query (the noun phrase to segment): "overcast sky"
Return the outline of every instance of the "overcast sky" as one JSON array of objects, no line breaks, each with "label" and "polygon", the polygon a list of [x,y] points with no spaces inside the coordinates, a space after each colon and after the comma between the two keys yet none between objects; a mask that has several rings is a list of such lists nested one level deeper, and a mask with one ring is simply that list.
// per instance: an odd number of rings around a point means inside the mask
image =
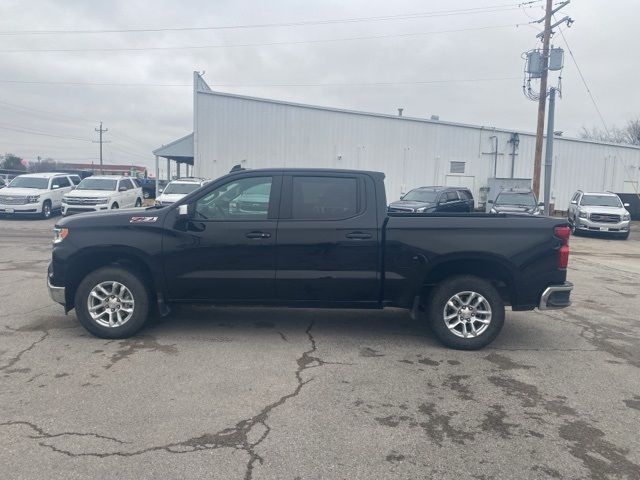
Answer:
[{"label": "overcast sky", "polygon": [[[152,165],[151,150],[192,131],[192,70],[206,71],[204,78],[214,90],[328,106],[392,114],[401,106],[408,116],[424,117],[437,114],[443,120],[534,131],[537,105],[522,95],[522,52],[540,46],[535,36],[540,26],[527,24],[543,15],[543,1],[531,2],[519,9],[513,0],[369,0],[173,1],[1,0],[0,15],[0,153],[12,152],[33,162],[37,155],[71,161],[98,161],[95,127],[102,120],[106,129],[105,162]],[[636,0],[574,0],[562,10],[576,21],[565,35],[607,123],[620,125],[640,115],[639,68],[635,58],[638,42],[637,21],[640,5]],[[557,104],[556,129],[575,136],[582,126],[602,126],[574,64],[567,53],[562,81],[563,97]],[[189,27],[216,27],[299,22],[304,25],[251,28],[115,33],[14,35],[14,31],[155,29]],[[172,86],[111,86],[23,83],[13,82],[38,82],[176,85]],[[95,49],[139,48],[143,50],[106,51],[18,52],[14,50]],[[155,49],[159,47],[197,47],[207,45],[219,48]],[[562,37],[557,33],[552,42],[564,47]],[[322,20],[359,19],[351,22],[321,22]]]}]

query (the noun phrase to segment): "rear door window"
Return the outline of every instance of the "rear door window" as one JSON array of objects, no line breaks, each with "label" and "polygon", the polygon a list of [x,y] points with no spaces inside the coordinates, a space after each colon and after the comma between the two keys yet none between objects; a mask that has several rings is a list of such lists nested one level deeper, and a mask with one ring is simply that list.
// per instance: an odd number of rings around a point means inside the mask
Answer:
[{"label": "rear door window", "polygon": [[340,220],[350,218],[361,212],[364,206],[360,200],[357,177],[317,176],[293,176],[292,181],[292,220]]}]

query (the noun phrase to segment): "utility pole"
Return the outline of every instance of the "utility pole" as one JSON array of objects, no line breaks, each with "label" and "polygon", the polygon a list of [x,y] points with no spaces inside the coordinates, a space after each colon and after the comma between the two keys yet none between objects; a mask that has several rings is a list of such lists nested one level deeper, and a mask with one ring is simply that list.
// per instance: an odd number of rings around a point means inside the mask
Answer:
[{"label": "utility pole", "polygon": [[550,212],[551,177],[552,173],[553,153],[554,129],[555,100],[556,88],[552,87],[550,90],[549,99],[549,106],[547,128],[547,134],[545,160],[545,171],[544,194],[545,215],[549,216]]},{"label": "utility pole", "polygon": [[551,33],[551,18],[554,12],[552,6],[554,0],[546,0],[546,5],[544,21],[542,60],[542,71],[540,81],[540,96],[538,104],[536,139],[534,162],[533,183],[532,187],[535,194],[539,197],[540,189],[540,175],[542,154],[543,138],[546,105],[548,72],[549,48]]},{"label": "utility pole", "polygon": [[109,143],[103,141],[103,133],[107,132],[109,130],[107,129],[103,129],[103,124],[101,120],[99,127],[99,128],[94,129],[95,131],[99,133],[99,141],[97,142],[92,142],[95,143],[99,143],[100,145],[99,153],[100,163],[100,173],[102,176],[103,172],[103,143]]}]

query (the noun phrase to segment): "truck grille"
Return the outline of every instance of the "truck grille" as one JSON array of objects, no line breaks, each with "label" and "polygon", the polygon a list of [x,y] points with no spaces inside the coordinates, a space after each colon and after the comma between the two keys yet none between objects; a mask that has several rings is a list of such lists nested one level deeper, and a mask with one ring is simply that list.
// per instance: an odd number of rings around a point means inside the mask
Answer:
[{"label": "truck grille", "polygon": [[69,197],[65,198],[65,203],[69,205],[87,205],[92,206],[97,204],[97,202],[95,198],[87,197]]},{"label": "truck grille", "polygon": [[27,204],[27,197],[25,196],[0,196],[0,204],[9,205],[23,205]]},{"label": "truck grille", "polygon": [[620,215],[613,214],[599,213],[592,213],[590,216],[590,220],[595,222],[608,223],[616,223],[620,222]]}]

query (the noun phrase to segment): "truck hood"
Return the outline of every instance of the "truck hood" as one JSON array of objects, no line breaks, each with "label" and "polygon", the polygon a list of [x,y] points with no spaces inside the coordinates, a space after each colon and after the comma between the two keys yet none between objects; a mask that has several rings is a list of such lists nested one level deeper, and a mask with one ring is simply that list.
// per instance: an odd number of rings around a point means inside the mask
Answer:
[{"label": "truck hood", "polygon": [[65,197],[73,197],[71,198],[80,197],[92,197],[90,198],[108,197],[116,193],[115,191],[111,190],[78,190],[76,189],[66,194]]},{"label": "truck hood", "polygon": [[512,205],[494,205],[493,209],[500,213],[520,214],[524,214],[533,215],[538,211],[537,207],[527,207]]},{"label": "truck hood", "polygon": [[[152,207],[146,208],[132,208],[108,210],[82,213],[60,219],[55,225],[60,227],[77,228],[102,227],[109,226],[118,226],[132,224],[140,222],[144,224],[153,225],[160,221],[159,216],[160,210]],[[145,222],[138,220],[142,217],[150,217],[156,219]]]},{"label": "truck hood", "polygon": [[430,203],[426,202],[414,201],[400,200],[391,203],[390,206],[394,207],[405,208],[410,208],[415,209],[425,207],[432,207],[436,205],[435,203]]},{"label": "truck hood", "polygon": [[37,195],[41,195],[50,191],[45,189],[27,188],[3,188],[1,192],[0,191],[0,196],[4,197],[7,196],[20,196]]},{"label": "truck hood", "polygon": [[584,211],[588,213],[602,213],[616,215],[623,215],[629,212],[623,207],[598,206],[580,206],[579,208]]},{"label": "truck hood", "polygon": [[160,195],[155,199],[159,202],[170,203],[178,202],[176,201],[180,200],[186,196],[186,194],[164,194],[164,193]]}]

